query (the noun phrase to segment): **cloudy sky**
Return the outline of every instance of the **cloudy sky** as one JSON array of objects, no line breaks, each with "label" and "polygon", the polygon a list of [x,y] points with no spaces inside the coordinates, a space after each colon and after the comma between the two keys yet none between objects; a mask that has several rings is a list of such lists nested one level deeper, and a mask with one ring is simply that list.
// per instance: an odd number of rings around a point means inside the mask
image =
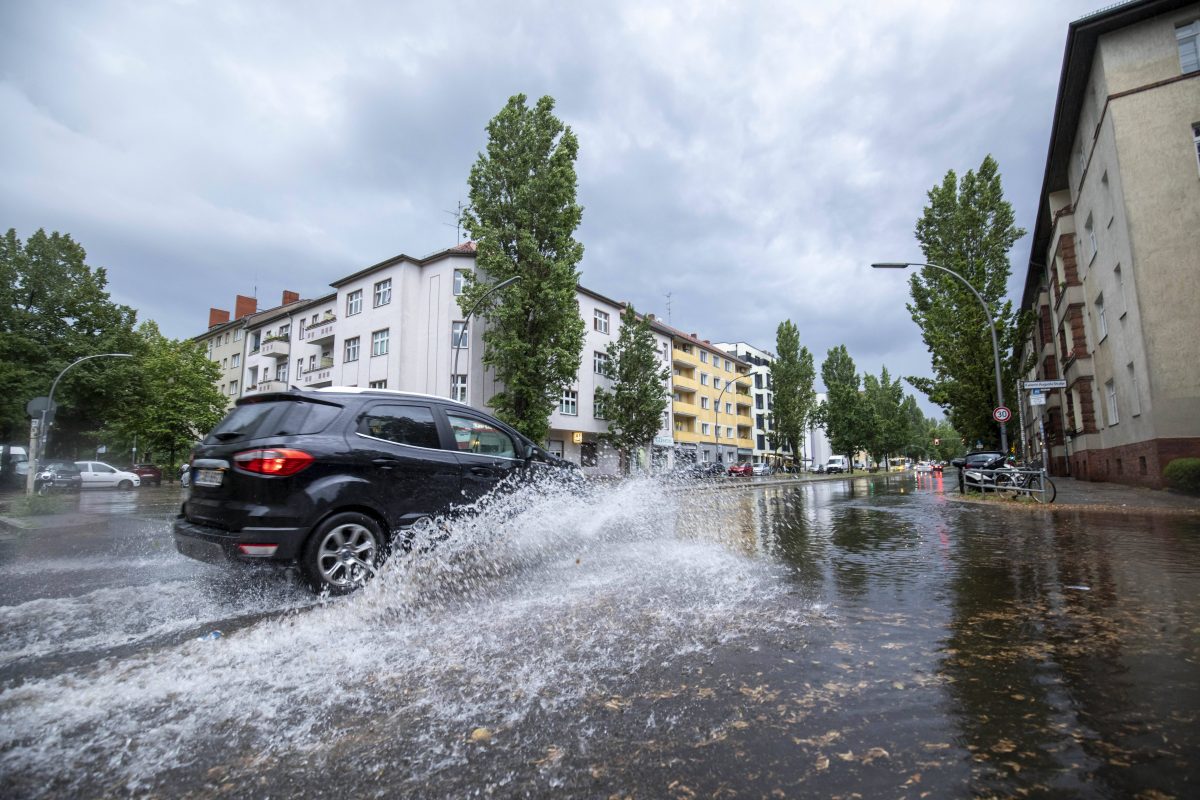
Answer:
[{"label": "cloudy sky", "polygon": [[[1032,229],[1068,23],[1104,4],[1096,0],[976,2],[642,2],[180,2],[0,3],[0,227],[26,237],[39,227],[70,233],[88,249],[90,264],[108,268],[112,295],[178,338],[203,332],[209,306],[232,308],[234,294],[258,294],[261,307],[277,304],[284,288],[318,297],[332,280],[401,252],[419,256],[455,243],[452,209],[466,199],[466,175],[485,142],[485,124],[514,93],[554,96],[558,114],[578,134],[583,285],[666,318],[679,327],[715,341],[737,339],[772,348],[777,322],[790,317],[820,364],[830,346],[845,343],[861,371],[928,374],[928,355],[904,306],[908,291],[903,273],[870,271],[870,261],[920,259],[912,232],[929,190],[950,168],[962,173],[993,153],[1021,226]],[[1028,253],[1028,237],[1013,250],[1015,288]]]}]

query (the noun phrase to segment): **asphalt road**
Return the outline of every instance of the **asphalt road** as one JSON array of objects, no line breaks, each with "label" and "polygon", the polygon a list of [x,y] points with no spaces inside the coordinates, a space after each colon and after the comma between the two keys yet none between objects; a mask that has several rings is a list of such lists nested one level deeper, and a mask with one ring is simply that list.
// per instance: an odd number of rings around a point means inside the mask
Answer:
[{"label": "asphalt road", "polygon": [[8,797],[134,796],[713,797],[1195,796],[1200,727],[1200,521],[1192,516],[1018,508],[962,503],[929,478],[880,477],[717,490],[638,483],[598,487],[585,497],[535,492],[494,503],[437,549],[392,563],[368,589],[350,598],[320,602],[277,574],[235,572],[189,561],[175,554],[168,533],[179,489],[84,495],[71,525],[0,533],[0,770]]}]

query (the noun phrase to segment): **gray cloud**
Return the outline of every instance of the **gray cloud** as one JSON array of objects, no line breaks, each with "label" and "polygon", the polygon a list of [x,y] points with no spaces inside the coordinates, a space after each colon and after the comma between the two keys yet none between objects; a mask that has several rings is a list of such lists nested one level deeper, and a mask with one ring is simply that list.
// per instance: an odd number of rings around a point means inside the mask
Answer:
[{"label": "gray cloud", "polygon": [[[871,272],[870,261],[920,257],[912,232],[929,190],[951,167],[961,174],[991,152],[999,161],[1021,225],[1032,228],[1067,22],[1093,9],[1094,2],[979,4],[961,2],[604,4],[474,3],[245,4],[231,1],[206,3],[4,4],[0,9],[0,212],[23,237],[40,227],[71,232],[109,272],[113,294],[176,337],[200,333],[208,306],[229,307],[234,294],[255,291],[269,305],[285,287],[316,297],[335,278],[399,252],[426,253],[455,242],[447,210],[466,197],[466,174],[485,141],[485,124],[512,93],[551,94],[582,143],[579,171],[585,285],[664,316],[670,291],[672,323],[710,339],[743,339],[771,348],[779,320],[793,318],[819,362],[830,347],[845,342],[861,370],[925,375],[929,359],[904,306],[908,288],[902,274]],[[1029,243],[1022,240],[1013,251],[1016,290]]]}]

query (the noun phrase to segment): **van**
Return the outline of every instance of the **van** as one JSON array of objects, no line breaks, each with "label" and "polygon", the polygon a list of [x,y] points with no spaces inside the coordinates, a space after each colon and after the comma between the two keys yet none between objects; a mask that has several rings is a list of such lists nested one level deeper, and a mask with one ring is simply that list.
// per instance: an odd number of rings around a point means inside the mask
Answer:
[{"label": "van", "polygon": [[847,472],[849,468],[848,460],[846,456],[831,456],[827,461],[825,467],[825,472],[830,474]]}]

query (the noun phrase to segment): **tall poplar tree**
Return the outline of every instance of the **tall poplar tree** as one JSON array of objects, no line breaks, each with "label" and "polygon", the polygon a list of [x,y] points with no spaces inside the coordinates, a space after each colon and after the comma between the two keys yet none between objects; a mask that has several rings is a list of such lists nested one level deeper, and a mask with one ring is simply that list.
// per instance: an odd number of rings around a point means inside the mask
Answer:
[{"label": "tall poplar tree", "polygon": [[776,352],[777,357],[771,368],[774,394],[772,416],[772,428],[776,443],[784,445],[795,458],[799,458],[805,430],[813,416],[816,393],[814,387],[815,371],[812,353],[799,343],[798,327],[788,319],[777,327]]},{"label": "tall poplar tree", "polygon": [[480,153],[469,175],[469,207],[463,214],[463,225],[477,244],[477,266],[483,279],[469,281],[458,301],[465,314],[495,283],[520,275],[521,280],[486,299],[477,314],[487,319],[482,363],[493,368],[504,389],[490,400],[497,415],[537,442],[545,439],[550,414],[559,403],[564,389],[574,382],[580,362],[585,328],[577,307],[576,292],[583,246],[572,237],[581,220],[582,209],[576,202],[577,137],[553,114],[554,100],[545,95],[530,109],[523,94],[517,94],[489,123],[486,153]]},{"label": "tall poplar tree", "polygon": [[889,456],[902,452],[912,439],[908,418],[902,409],[905,399],[900,378],[892,379],[885,365],[879,377],[868,375],[864,376],[863,400],[866,406],[865,413],[870,417],[868,450],[877,462],[883,464]]},{"label": "tall poplar tree", "polygon": [[845,454],[852,466],[855,451],[865,447],[869,425],[867,409],[860,391],[860,380],[853,361],[843,344],[830,349],[821,369],[828,399],[822,404],[820,418],[834,454]]},{"label": "tall poplar tree", "polygon": [[619,450],[627,472],[634,451],[650,442],[662,425],[662,414],[667,405],[666,381],[670,370],[663,366],[648,321],[638,317],[632,305],[626,305],[621,317],[622,327],[617,339],[605,348],[609,359],[609,375],[613,380],[611,390],[598,389],[596,400],[610,428],[601,438]]},{"label": "tall poplar tree", "polygon": [[[1024,337],[1031,315],[1015,313],[1011,301],[1004,301],[1011,269],[1008,252],[1026,232],[1015,225],[1011,204],[1004,200],[998,164],[989,154],[976,172],[970,170],[959,181],[953,170],[948,171],[942,183],[928,191],[929,202],[916,225],[916,235],[927,261],[959,273],[980,293],[991,309],[1000,348],[1006,397],[1013,398],[1018,366],[1004,356]],[[999,433],[990,416],[996,401],[994,360],[988,324],[977,298],[953,276],[927,267],[909,279],[912,302],[907,306],[931,354],[934,378],[908,377],[908,381],[946,411],[953,426],[970,440],[995,441]]]}]

